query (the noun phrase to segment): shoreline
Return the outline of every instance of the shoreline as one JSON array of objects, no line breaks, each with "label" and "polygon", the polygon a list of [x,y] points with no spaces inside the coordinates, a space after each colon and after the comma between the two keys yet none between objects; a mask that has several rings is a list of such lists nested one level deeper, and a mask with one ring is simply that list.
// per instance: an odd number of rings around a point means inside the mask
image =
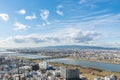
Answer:
[{"label": "shoreline", "polygon": [[[85,77],[89,79],[87,80],[93,80],[95,78],[102,77],[109,76],[114,74],[115,75],[120,79],[120,72],[110,71],[108,71],[100,69],[90,67],[86,67],[77,65],[67,64],[56,62],[48,62],[49,64],[54,66],[57,67],[64,67],[73,68],[77,68],[81,71],[79,72],[82,72],[82,76],[86,76]],[[33,62],[39,63],[45,60],[31,60],[26,58],[16,57],[18,59],[29,60]]]},{"label": "shoreline", "polygon": [[113,62],[105,60],[104,61],[100,61],[92,59],[84,59],[78,58],[68,57],[66,58],[77,60],[83,60],[93,62],[98,62],[111,64],[116,64],[120,65],[120,62]]},{"label": "shoreline", "polygon": [[61,63],[53,62],[49,62],[49,64],[55,66],[56,67],[60,67],[60,66],[64,67],[73,68],[77,68],[81,71],[79,72],[82,72],[82,75],[91,80],[92,79],[93,80],[95,78],[102,77],[109,76],[113,74],[116,75],[120,80],[120,72],[116,72],[103,70],[89,67],[86,67],[74,65]]}]

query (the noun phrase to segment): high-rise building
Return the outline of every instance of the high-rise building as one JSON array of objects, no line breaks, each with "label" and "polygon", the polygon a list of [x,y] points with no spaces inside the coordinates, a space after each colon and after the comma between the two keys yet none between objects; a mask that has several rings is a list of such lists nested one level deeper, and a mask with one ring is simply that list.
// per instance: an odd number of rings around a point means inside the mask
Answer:
[{"label": "high-rise building", "polygon": [[67,80],[79,80],[79,69],[74,69],[61,67],[61,77],[62,77]]}]

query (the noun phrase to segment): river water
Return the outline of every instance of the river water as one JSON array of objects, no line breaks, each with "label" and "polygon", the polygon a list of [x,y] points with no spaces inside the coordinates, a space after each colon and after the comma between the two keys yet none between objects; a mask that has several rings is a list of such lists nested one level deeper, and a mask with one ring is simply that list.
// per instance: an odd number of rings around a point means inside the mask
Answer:
[{"label": "river water", "polygon": [[78,60],[72,59],[64,58],[62,59],[57,59],[47,60],[50,62],[55,62],[67,64],[78,65],[78,66],[89,67],[100,69],[110,71],[120,72],[120,64],[114,64],[99,62],[94,62],[83,60]]},{"label": "river water", "polygon": [[[49,62],[56,62],[60,63],[69,64],[81,66],[86,67],[90,67],[94,68],[99,69],[110,71],[120,72],[120,64],[114,64],[99,62],[94,62],[83,60],[79,60],[64,58],[60,59],[56,59],[46,60]],[[44,58],[48,57],[49,56],[35,55],[28,54],[22,53],[16,54],[12,53],[14,54],[10,53],[9,51],[10,54],[8,55],[12,56],[16,56],[23,57],[31,59]],[[6,52],[5,51],[4,54],[7,53],[9,52]],[[1,52],[0,53],[0,54],[3,53],[3,52]]]}]

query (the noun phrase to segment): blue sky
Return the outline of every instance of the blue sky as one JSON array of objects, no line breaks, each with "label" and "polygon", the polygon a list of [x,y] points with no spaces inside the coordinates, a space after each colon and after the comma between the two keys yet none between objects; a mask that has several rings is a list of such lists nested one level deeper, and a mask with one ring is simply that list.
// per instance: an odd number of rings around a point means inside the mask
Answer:
[{"label": "blue sky", "polygon": [[84,45],[95,46],[114,47],[120,47],[120,4],[119,6],[120,0],[0,0],[0,47],[40,47],[45,46],[66,45]]}]

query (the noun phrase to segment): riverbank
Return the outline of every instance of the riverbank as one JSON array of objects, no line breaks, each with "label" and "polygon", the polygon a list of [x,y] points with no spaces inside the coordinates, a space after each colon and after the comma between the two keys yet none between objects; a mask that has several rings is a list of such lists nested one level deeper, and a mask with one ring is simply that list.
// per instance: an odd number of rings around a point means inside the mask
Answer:
[{"label": "riverbank", "polygon": [[113,64],[120,64],[120,62],[116,62],[112,60],[101,60],[91,59],[87,59],[74,57],[68,57],[66,58],[77,60],[84,60],[94,62],[100,62]]},{"label": "riverbank", "polygon": [[84,76],[90,80],[93,80],[95,78],[102,77],[109,76],[113,74],[116,75],[120,80],[120,72],[112,72],[98,69],[92,68],[88,67],[90,68],[86,67],[85,67],[73,65],[66,64],[53,62],[49,62],[49,64],[57,67],[60,67],[64,66],[62,67],[74,68],[78,68],[80,71],[81,72],[83,73],[80,75]]},{"label": "riverbank", "polygon": [[[49,62],[49,64],[54,66],[57,67],[63,67],[61,66],[65,67],[72,68],[77,68],[81,71],[79,72],[82,72],[82,76],[84,76],[90,80],[93,80],[95,78],[107,76],[109,76],[113,74],[116,75],[120,80],[120,72],[112,72],[98,69],[89,67],[84,67],[75,65],[67,64],[60,63],[56,62]],[[38,63],[44,61],[42,60],[32,60],[24,58],[18,57],[15,58],[26,60],[30,60],[30,61]]]}]

